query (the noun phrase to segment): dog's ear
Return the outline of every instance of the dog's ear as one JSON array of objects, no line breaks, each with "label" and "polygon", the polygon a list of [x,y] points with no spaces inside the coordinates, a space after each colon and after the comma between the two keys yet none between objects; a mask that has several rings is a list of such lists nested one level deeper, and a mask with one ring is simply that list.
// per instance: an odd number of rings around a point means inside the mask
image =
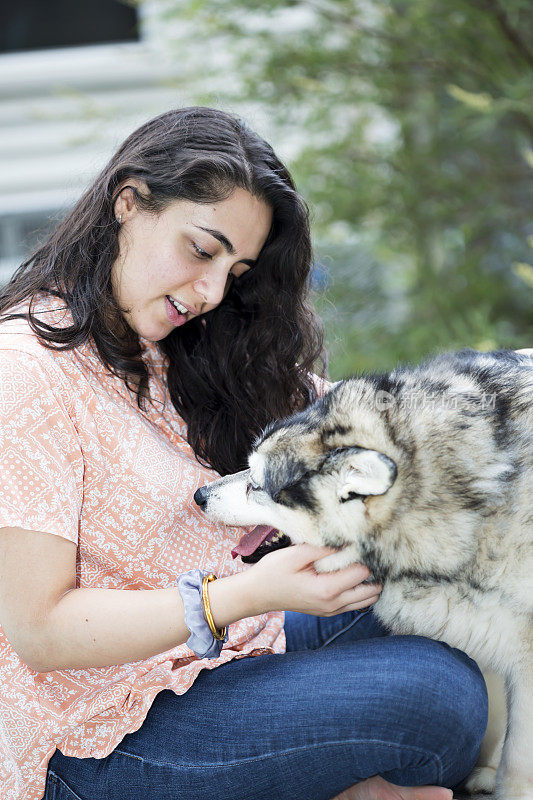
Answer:
[{"label": "dog's ear", "polygon": [[336,466],[340,467],[339,471],[338,499],[342,502],[355,499],[359,496],[365,497],[369,495],[383,495],[395,481],[397,473],[396,464],[387,456],[377,451],[356,447],[349,447],[338,451],[335,458]]}]

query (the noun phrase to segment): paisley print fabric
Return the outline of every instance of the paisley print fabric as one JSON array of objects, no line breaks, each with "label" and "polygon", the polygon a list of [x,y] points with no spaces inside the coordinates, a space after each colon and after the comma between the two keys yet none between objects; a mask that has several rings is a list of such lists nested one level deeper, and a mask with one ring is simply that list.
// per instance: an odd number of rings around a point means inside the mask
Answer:
[{"label": "paisley print fabric", "polygon": [[[186,440],[186,427],[169,400],[164,379],[167,364],[157,345],[141,339],[150,373],[151,403],[145,413],[138,409],[135,396],[120,379],[106,371],[91,344],[62,353],[43,347],[24,319],[0,323],[0,527],[18,527],[68,539],[77,545],[76,587],[147,590],[174,586],[178,575],[192,568],[214,571],[220,578],[250,568],[230,555],[245,529],[207,522],[192,499],[196,489],[220,476],[199,464]],[[144,661],[116,666],[37,673],[22,662],[0,628],[0,800],[40,800],[44,792],[48,761],[57,747],[66,756],[102,758],[111,753],[126,734],[139,730],[156,695],[165,688],[179,695],[186,692],[202,669],[212,669],[233,659],[285,652],[284,612],[273,612],[239,621],[228,628],[229,638],[218,659],[198,659],[185,643]],[[67,326],[73,321],[61,300],[42,295],[35,309],[49,324]]]}]

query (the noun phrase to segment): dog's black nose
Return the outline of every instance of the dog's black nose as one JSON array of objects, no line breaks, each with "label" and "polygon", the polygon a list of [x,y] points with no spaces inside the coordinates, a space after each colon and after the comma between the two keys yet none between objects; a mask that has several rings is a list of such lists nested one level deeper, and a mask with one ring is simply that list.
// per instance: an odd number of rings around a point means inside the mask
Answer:
[{"label": "dog's black nose", "polygon": [[207,499],[207,487],[204,486],[199,488],[194,494],[193,498],[197,505],[199,505],[201,508],[206,505]]}]

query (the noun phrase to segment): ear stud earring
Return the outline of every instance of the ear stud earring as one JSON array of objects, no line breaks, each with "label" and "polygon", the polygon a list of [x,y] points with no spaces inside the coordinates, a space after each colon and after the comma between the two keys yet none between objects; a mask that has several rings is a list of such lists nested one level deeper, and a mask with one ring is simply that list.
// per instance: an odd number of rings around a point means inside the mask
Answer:
[{"label": "ear stud earring", "polygon": [[122,215],[120,214],[118,218],[118,223],[121,224],[122,222]]}]

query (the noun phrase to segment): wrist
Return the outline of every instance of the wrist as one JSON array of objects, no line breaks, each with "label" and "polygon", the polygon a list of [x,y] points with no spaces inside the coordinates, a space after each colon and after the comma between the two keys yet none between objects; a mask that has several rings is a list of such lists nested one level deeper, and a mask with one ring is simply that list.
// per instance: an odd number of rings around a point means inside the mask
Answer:
[{"label": "wrist", "polygon": [[253,601],[253,594],[248,576],[249,570],[219,579],[208,584],[208,590],[210,605],[214,623],[218,630],[237,621],[263,612],[255,609]]}]

